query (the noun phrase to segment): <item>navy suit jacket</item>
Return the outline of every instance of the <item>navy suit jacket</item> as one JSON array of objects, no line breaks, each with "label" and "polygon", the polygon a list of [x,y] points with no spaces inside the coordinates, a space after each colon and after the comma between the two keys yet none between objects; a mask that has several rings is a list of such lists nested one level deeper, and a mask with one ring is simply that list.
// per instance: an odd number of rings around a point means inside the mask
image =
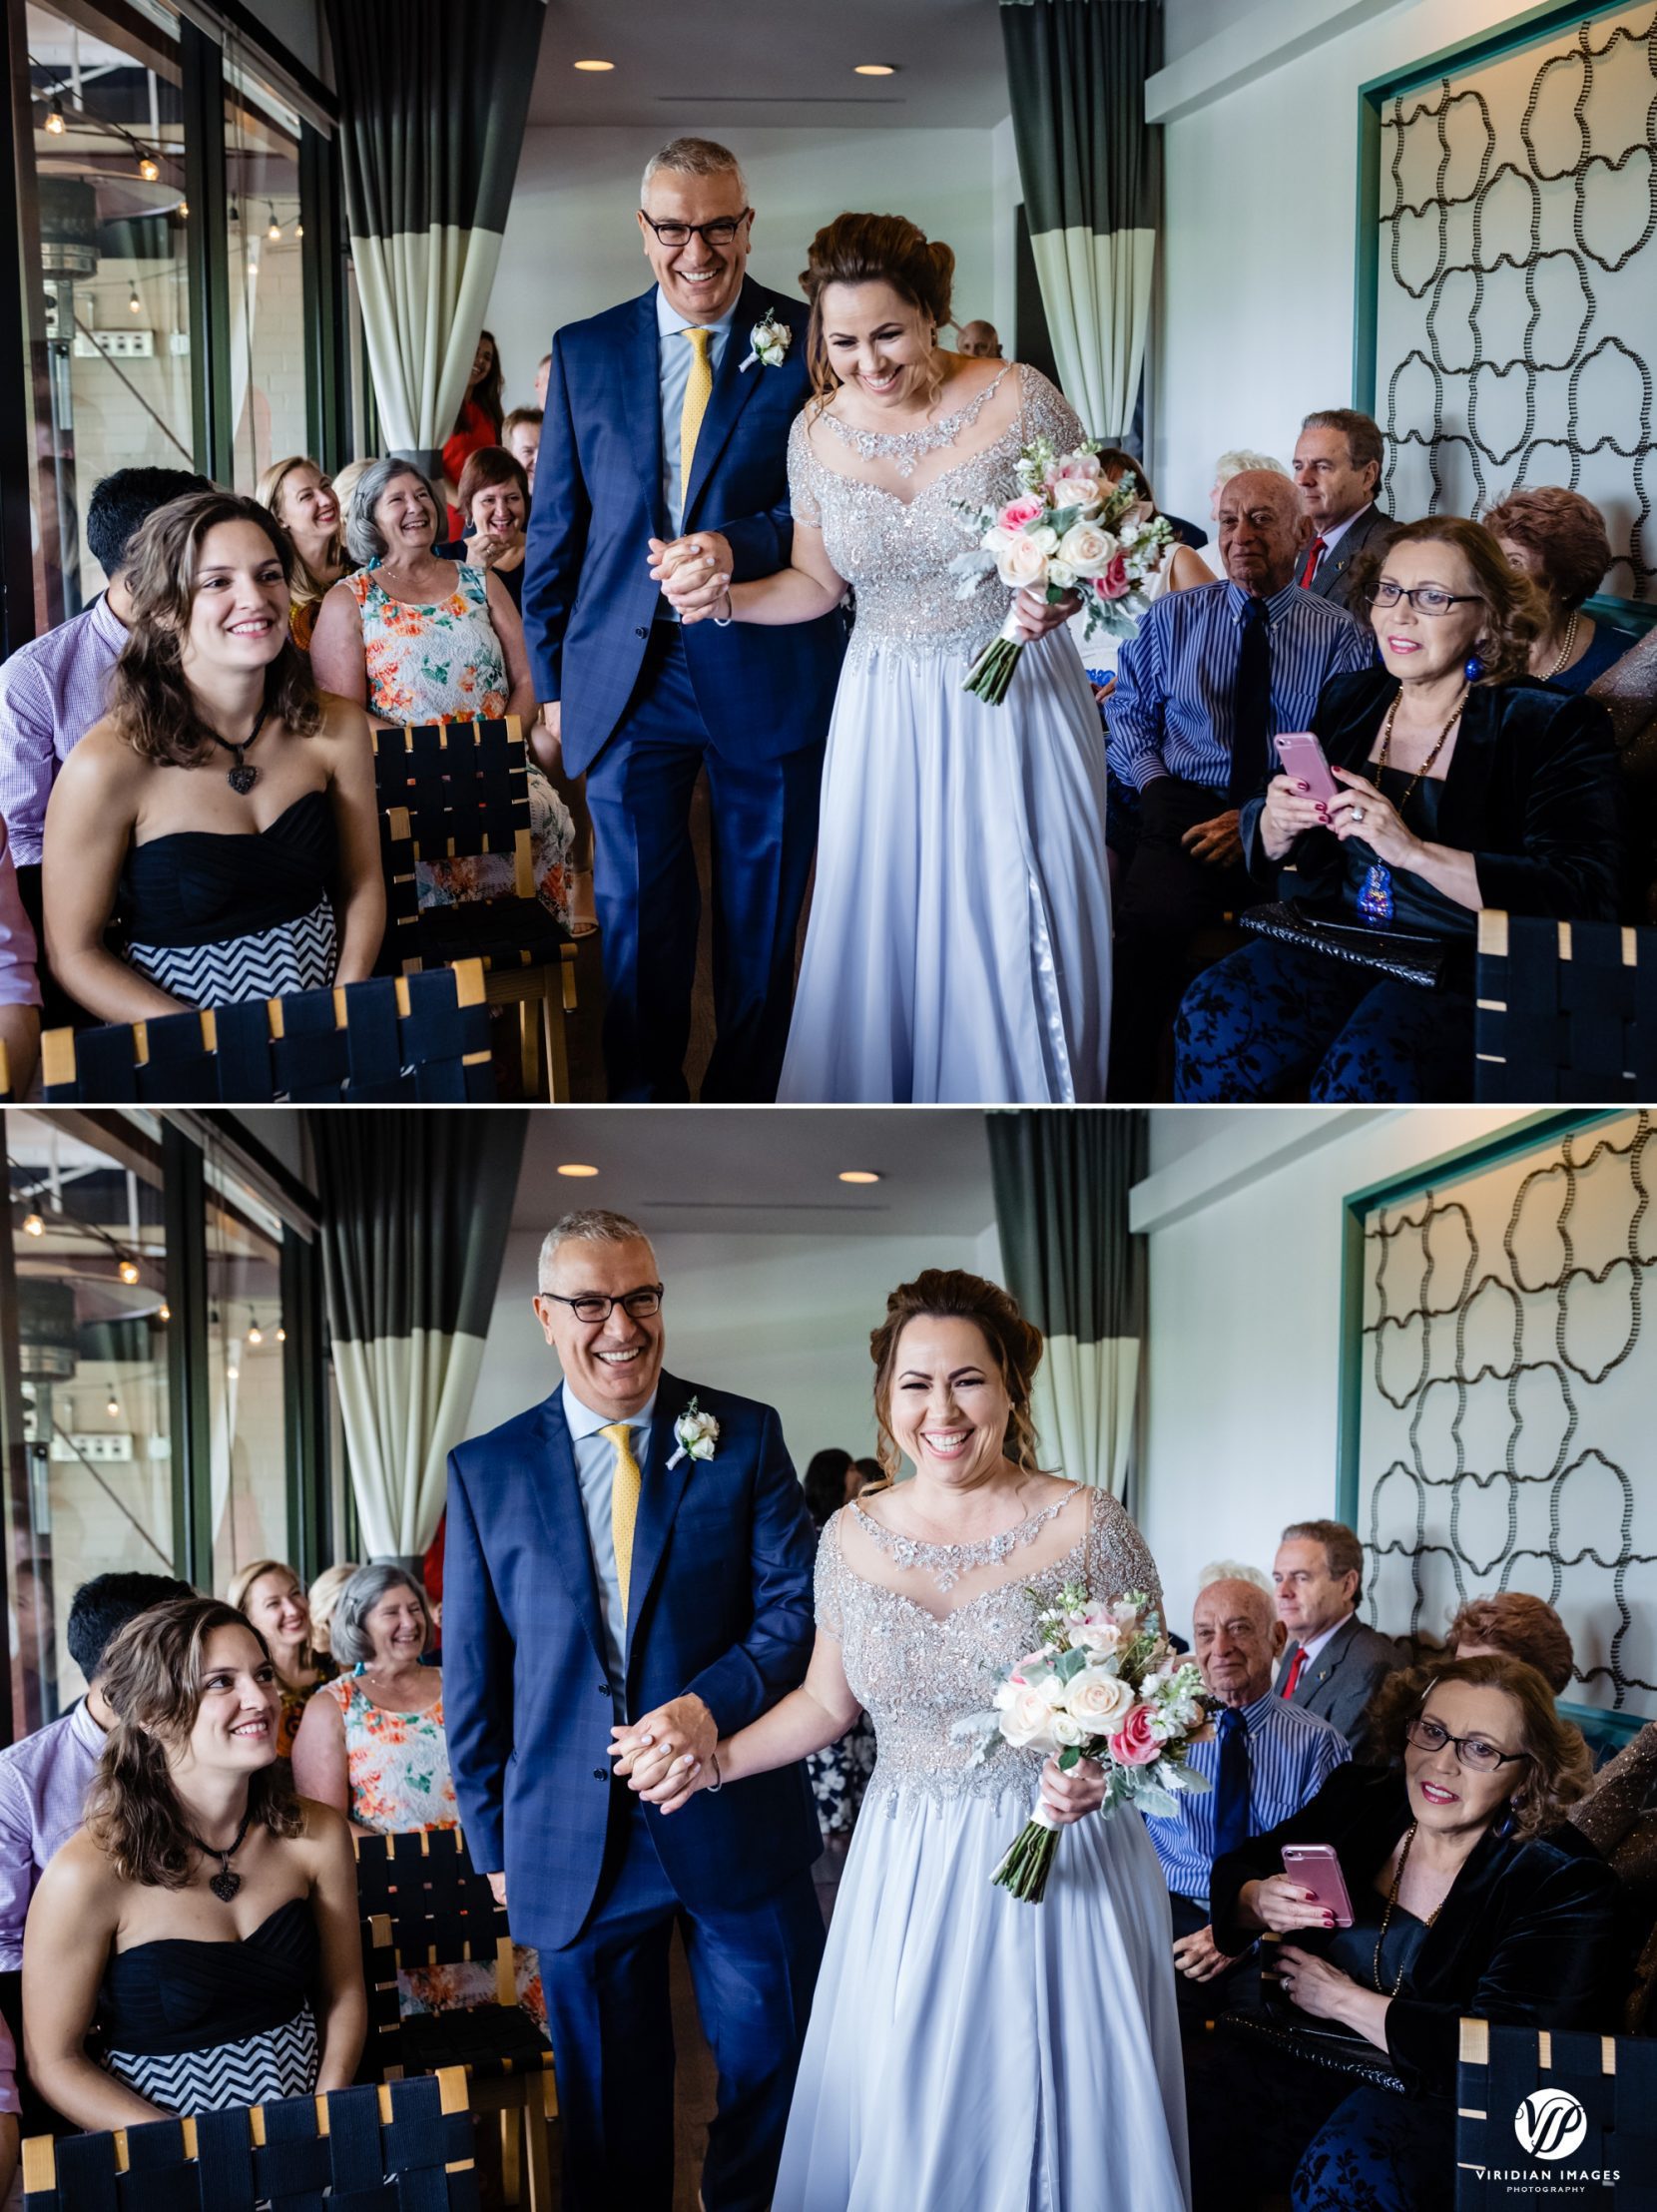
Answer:
[{"label": "navy suit jacket", "polygon": [[[451,1764],[468,1851],[479,1870],[506,1871],[512,1927],[521,1940],[557,1949],[581,1933],[598,1886],[610,1813],[612,1700],[597,1586],[569,1428],[558,1393],[450,1454],[444,1582],[444,1711]],[[694,1387],[662,1373],[633,1546],[625,1710],[637,1716],[686,1691],[703,1697],[724,1736],[751,1722],[803,1681],[813,1645],[815,1536],[774,1409],[700,1384],[693,1394],[722,1424],[715,1456],[667,1466],[677,1447],[672,1424],[690,1402]],[[774,1890],[820,1855],[821,1836],[803,1766],[795,1765],[695,1799],[669,1818],[650,1812],[657,1851],[673,1889],[692,1911],[749,1902]]]},{"label": "navy suit jacket", "polygon": [[[675,535],[663,510],[657,287],[638,298],[560,330],[555,336],[524,569],[522,615],[538,700],[561,702],[563,758],[571,775],[583,773],[621,725],[643,663],[662,594],[649,575],[649,538]],[[787,476],[789,427],[810,396],[804,305],[745,279],[699,435],[684,506],[683,530],[721,531],[732,545],[737,582],[771,575],[791,562],[793,538]],[[846,631],[836,612],[806,624],[782,626],[694,624],[683,631],[690,678],[710,737],[733,761],[772,761],[825,739]],[[781,365],[742,367],[752,326],[769,312],[789,325],[795,338]]]}]

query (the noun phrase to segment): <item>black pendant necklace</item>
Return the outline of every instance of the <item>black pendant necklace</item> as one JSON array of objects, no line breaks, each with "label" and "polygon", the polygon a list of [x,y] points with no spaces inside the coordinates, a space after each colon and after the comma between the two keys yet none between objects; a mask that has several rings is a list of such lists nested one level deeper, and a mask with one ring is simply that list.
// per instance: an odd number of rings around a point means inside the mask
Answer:
[{"label": "black pendant necklace", "polygon": [[229,1904],[239,1892],[244,1879],[231,1870],[230,1862],[244,1842],[252,1817],[251,1804],[232,1845],[225,1851],[207,1844],[187,1830],[191,1841],[205,1858],[217,1858],[220,1862],[220,1871],[209,1879],[209,1888],[221,1901]]},{"label": "black pendant necklace", "polygon": [[263,707],[248,738],[240,744],[232,743],[210,729],[205,733],[215,745],[236,756],[235,763],[227,772],[227,781],[233,790],[244,796],[251,792],[259,780],[260,770],[246,762],[246,755],[260,735],[268,717],[269,709]]}]

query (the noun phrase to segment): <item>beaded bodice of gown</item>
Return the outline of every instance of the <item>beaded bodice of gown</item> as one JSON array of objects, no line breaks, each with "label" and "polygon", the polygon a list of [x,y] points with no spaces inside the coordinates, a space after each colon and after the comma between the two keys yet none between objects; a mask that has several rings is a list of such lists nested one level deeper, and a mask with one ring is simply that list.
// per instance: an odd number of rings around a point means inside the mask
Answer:
[{"label": "beaded bodice of gown", "polygon": [[[809,409],[794,421],[789,450],[791,501],[795,518],[821,528],[830,565],[855,591],[855,617],[848,657],[859,660],[878,648],[907,654],[975,652],[993,636],[1006,617],[1010,596],[991,571],[963,601],[948,564],[975,542],[954,504],[1006,503],[1019,489],[1013,467],[1022,448],[1038,435],[1048,435],[1060,451],[1074,448],[1086,434],[1063,396],[1040,372],[1021,363],[1008,369],[1018,379],[1018,409],[1002,435],[926,481],[907,499],[867,479],[845,474],[820,460],[808,430]],[[959,433],[964,443],[975,433],[963,422]]]},{"label": "beaded bodice of gown", "polygon": [[[974,1762],[971,1742],[951,1737],[952,1724],[989,1708],[999,1680],[1036,1642],[1036,1614],[1070,1582],[1081,1582],[1093,1597],[1111,1601],[1131,1590],[1144,1590],[1161,1607],[1160,1577],[1142,1537],[1123,1507],[1106,1491],[1089,1495],[1086,1532],[1067,1551],[1034,1573],[1018,1571],[1018,1540],[1005,1551],[1006,1575],[938,1616],[904,1592],[861,1577],[846,1564],[840,1545],[841,1524],[860,1508],[844,1506],[827,1522],[817,1555],[817,1624],[839,1641],[847,1684],[874,1724],[877,1754],[864,1808],[881,1798],[892,1811],[900,1795],[915,1790],[935,1798],[998,1797],[1011,1786],[1032,1800],[1043,1756],[998,1743],[981,1763]],[[933,1600],[950,1565],[936,1555],[957,1547],[929,1547],[902,1572]],[[962,1547],[957,1566],[977,1568],[983,1546]],[[901,1559],[889,1538],[880,1548]]]}]

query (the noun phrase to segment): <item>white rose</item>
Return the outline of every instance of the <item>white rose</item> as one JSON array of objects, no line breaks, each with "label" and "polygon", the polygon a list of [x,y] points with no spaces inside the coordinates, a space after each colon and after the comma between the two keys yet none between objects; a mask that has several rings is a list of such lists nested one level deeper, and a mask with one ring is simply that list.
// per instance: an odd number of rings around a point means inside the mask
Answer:
[{"label": "white rose", "polygon": [[1068,1709],[1077,1719],[1088,1723],[1088,1733],[1105,1734],[1112,1731],[1136,1700],[1132,1686],[1102,1668],[1088,1668],[1076,1673],[1068,1686]]},{"label": "white rose", "polygon": [[1061,1710],[1053,1713],[1049,1725],[1052,1738],[1060,1747],[1072,1747],[1080,1745],[1086,1735],[1098,1732],[1085,1726],[1071,1713]]},{"label": "white rose", "polygon": [[1118,542],[1111,532],[1096,521],[1084,519],[1075,524],[1066,532],[1059,549],[1059,557],[1071,565],[1080,576],[1089,577],[1101,575],[1118,549]]},{"label": "white rose", "polygon": [[1123,1640],[1121,1629],[1111,1620],[1093,1620],[1076,1627],[1072,1632],[1071,1642],[1095,1655],[1106,1656],[1118,1650]]},{"label": "white rose", "polygon": [[1024,1686],[1016,1691],[1014,1696],[1002,1710],[1000,1728],[1003,1738],[1016,1748],[1052,1745],[1053,1708],[1034,1687]]},{"label": "white rose", "polygon": [[[997,574],[1002,584],[1012,590],[1041,586],[1046,580],[1049,555],[1056,545],[1056,535],[1048,528],[1031,533],[1020,533],[997,557]],[[1041,539],[1051,541],[1043,546]]]},{"label": "white rose", "polygon": [[1077,578],[1077,572],[1060,558],[1054,558],[1049,564],[1047,578],[1049,585],[1060,590],[1067,590],[1073,587]]}]

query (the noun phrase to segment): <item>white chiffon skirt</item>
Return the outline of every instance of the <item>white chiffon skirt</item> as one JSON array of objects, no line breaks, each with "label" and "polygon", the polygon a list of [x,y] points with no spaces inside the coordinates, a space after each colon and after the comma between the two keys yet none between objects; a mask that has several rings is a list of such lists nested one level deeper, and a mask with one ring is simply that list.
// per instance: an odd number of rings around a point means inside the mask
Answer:
[{"label": "white chiffon skirt", "polygon": [[836,1900],[790,2115],[773,2212],[1187,2212],[1189,2192],[1186,2120],[1167,1890],[1154,1849],[1137,1814],[1084,1820],[1063,1831],[1044,1902],[1028,1906],[991,1884],[991,1875],[1032,1807],[1021,1792],[940,1802],[906,1794],[890,1819],[876,1782],[859,1818]]},{"label": "white chiffon skirt", "polygon": [[960,690],[971,657],[853,643],[842,673],[828,742],[815,894],[780,1094],[785,1102],[1098,1103],[1105,1093],[1110,1010],[1111,913],[1105,839],[1105,747],[1098,711],[1073,642],[1062,630],[1025,648],[1005,702],[994,708]]}]

